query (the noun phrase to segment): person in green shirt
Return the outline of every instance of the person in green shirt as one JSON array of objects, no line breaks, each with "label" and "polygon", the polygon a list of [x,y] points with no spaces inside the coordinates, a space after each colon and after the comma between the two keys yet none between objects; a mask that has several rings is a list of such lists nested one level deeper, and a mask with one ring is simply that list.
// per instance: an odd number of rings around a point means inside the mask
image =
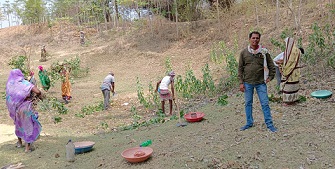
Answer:
[{"label": "person in green shirt", "polygon": [[37,67],[39,68],[39,73],[38,73],[42,86],[45,91],[48,91],[50,87],[50,80],[47,74],[47,71],[41,66]]}]

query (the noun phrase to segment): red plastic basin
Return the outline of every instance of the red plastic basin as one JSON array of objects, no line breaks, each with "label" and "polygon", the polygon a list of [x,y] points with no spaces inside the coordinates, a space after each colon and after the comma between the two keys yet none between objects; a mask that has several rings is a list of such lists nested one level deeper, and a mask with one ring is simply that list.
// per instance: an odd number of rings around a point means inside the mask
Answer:
[{"label": "red plastic basin", "polygon": [[206,115],[202,112],[190,112],[186,114],[185,113],[184,118],[189,122],[198,122],[202,120],[204,119],[202,118]]},{"label": "red plastic basin", "polygon": [[150,157],[153,152],[153,149],[149,147],[133,147],[135,148],[130,148],[123,151],[121,155],[129,162],[133,163],[137,163],[142,162],[146,160]]}]

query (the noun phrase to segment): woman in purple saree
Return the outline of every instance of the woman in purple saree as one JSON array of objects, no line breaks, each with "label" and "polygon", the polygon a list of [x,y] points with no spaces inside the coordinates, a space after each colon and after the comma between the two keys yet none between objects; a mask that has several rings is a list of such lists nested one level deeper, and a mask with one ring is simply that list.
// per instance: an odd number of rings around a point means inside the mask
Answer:
[{"label": "woman in purple saree", "polygon": [[34,110],[32,101],[29,99],[32,92],[36,93],[37,96],[41,97],[41,91],[31,83],[24,79],[23,73],[18,69],[13,69],[10,73],[6,86],[6,102],[10,116],[13,120],[15,125],[15,133],[18,138],[17,147],[22,147],[22,138],[25,142],[25,152],[31,152],[31,145],[38,137],[41,131],[41,126],[38,120],[38,113]]}]

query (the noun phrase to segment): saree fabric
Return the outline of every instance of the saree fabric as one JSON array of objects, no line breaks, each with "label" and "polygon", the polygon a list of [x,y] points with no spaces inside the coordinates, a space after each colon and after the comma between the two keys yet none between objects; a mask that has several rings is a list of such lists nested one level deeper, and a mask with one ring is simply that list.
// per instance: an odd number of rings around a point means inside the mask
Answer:
[{"label": "saree fabric", "polygon": [[300,69],[298,65],[300,60],[301,54],[300,50],[295,46],[294,41],[292,38],[287,38],[286,41],[286,49],[284,53],[284,60],[282,68],[282,70],[281,87],[283,95],[283,102],[290,103],[292,103],[298,100],[299,98],[298,92],[300,88],[299,82],[300,76]]},{"label": "saree fabric", "polygon": [[71,84],[69,78],[69,74],[70,74],[68,70],[64,69],[62,73],[63,77],[64,77],[61,88],[62,92],[62,97],[66,97],[64,98],[69,99],[71,98]]},{"label": "saree fabric", "polygon": [[39,75],[40,80],[44,90],[47,91],[49,90],[50,86],[50,80],[47,74],[46,70],[40,70],[38,75]]},{"label": "saree fabric", "polygon": [[32,101],[28,99],[30,97],[31,91],[34,85],[24,79],[24,75],[22,74],[21,70],[17,69],[13,69],[10,73],[6,86],[6,103],[10,116],[13,120],[15,125],[15,132],[16,136],[23,139],[27,143],[32,143],[37,139],[40,134],[41,130],[41,126],[37,118],[37,112],[34,110]]}]

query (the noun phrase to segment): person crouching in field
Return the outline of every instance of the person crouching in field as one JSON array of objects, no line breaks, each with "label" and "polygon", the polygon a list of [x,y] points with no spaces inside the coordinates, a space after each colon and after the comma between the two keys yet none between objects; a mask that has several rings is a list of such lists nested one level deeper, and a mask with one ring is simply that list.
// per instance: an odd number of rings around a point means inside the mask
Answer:
[{"label": "person crouching in field", "polygon": [[[165,100],[169,100],[170,111],[169,115],[172,115],[172,110],[173,106],[172,103],[172,99],[174,100],[175,99],[174,94],[174,79],[175,75],[174,71],[170,71],[172,72],[169,72],[167,76],[166,76],[161,80],[158,82],[157,83],[156,87],[156,91],[158,91],[160,95],[161,105],[162,110],[165,115],[165,107],[164,109]],[[171,87],[172,97],[171,94],[168,87],[171,83]]]},{"label": "person crouching in field", "polygon": [[102,83],[100,88],[102,91],[104,99],[104,110],[108,110],[108,109],[110,105],[110,93],[111,91],[114,96],[115,92],[114,90],[115,88],[115,84],[114,86],[115,82],[114,74],[113,72],[109,72],[109,74],[104,78],[103,83]]}]

